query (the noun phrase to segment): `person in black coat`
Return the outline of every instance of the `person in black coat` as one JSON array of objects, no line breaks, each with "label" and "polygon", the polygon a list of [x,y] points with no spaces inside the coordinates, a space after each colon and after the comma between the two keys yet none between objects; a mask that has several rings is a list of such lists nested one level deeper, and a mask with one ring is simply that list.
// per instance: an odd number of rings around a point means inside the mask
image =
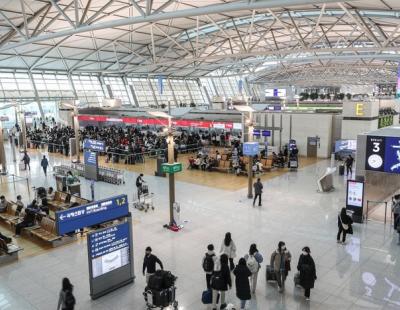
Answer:
[{"label": "person in black coat", "polygon": [[221,300],[221,305],[220,309],[225,309],[227,305],[226,306],[225,299],[225,292],[232,287],[231,275],[229,266],[228,264],[229,260],[227,254],[222,254],[220,257],[220,269],[214,272],[214,274],[211,280],[211,286],[213,290],[212,296],[213,306],[213,310],[217,310],[217,300],[218,292],[220,292]]},{"label": "person in black coat", "polygon": [[248,267],[247,266],[246,261],[244,258],[240,258],[240,259],[237,266],[236,267],[233,272],[235,276],[236,294],[236,295],[240,301],[241,307],[240,309],[245,309],[246,301],[251,299],[251,294],[250,289],[249,278],[252,274]]},{"label": "person in black coat", "polygon": [[147,247],[145,251],[145,256],[143,262],[143,266],[142,271],[144,276],[146,270],[146,283],[148,283],[150,276],[154,274],[156,271],[156,264],[159,264],[161,269],[163,270],[163,265],[159,258],[156,256],[152,254],[152,250],[151,247]]},{"label": "person in black coat", "polygon": [[310,248],[306,246],[302,249],[302,253],[299,258],[297,269],[300,273],[300,284],[305,290],[305,296],[306,300],[310,300],[310,289],[314,288],[314,283],[317,278],[316,274],[316,270],[314,261],[310,254]]},{"label": "person in black coat", "polygon": [[337,243],[341,243],[340,240],[340,236],[343,232],[342,240],[342,244],[347,244],[345,243],[346,239],[346,234],[350,233],[351,235],[352,233],[352,226],[353,220],[347,215],[345,207],[344,209],[343,207],[340,214],[338,217],[338,226]]}]

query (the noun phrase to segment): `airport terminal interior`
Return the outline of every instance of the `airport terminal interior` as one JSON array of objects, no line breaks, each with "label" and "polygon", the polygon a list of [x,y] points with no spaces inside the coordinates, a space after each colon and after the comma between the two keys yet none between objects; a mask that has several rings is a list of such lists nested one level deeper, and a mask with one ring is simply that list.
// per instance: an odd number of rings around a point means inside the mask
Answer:
[{"label": "airport terminal interior", "polygon": [[185,310],[247,309],[252,310],[282,309],[400,309],[400,2],[396,0],[279,0],[0,0],[0,310],[144,309]]}]

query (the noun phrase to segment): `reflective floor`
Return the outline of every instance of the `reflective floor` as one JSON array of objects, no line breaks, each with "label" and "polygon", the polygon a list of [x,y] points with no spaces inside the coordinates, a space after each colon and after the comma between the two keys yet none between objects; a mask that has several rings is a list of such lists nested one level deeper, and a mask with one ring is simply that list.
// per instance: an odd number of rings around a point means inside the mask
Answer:
[{"label": "reflective floor", "polygon": [[[142,294],[145,280],[141,273],[141,268],[145,246],[151,246],[155,254],[163,261],[165,268],[177,275],[179,309],[211,309],[201,303],[201,294],[205,287],[205,277],[200,263],[207,244],[212,243],[219,249],[225,233],[230,231],[238,249],[239,257],[247,253],[250,243],[256,243],[266,262],[280,240],[284,240],[293,256],[292,270],[287,279],[285,292],[281,295],[274,284],[267,284],[265,280],[265,262],[262,267],[255,296],[247,306],[251,309],[400,309],[400,248],[397,244],[398,237],[389,225],[371,221],[364,225],[354,224],[354,233],[346,246],[336,244],[337,212],[344,204],[345,177],[335,176],[335,191],[323,194],[317,192],[316,179],[329,163],[321,162],[264,182],[263,206],[254,208],[246,196],[247,192],[245,188],[234,192],[182,182],[176,183],[176,197],[182,208],[181,219],[187,222],[182,232],[169,232],[162,227],[168,220],[168,188],[167,179],[146,175],[145,179],[154,195],[155,212],[143,213],[132,208],[134,223],[133,236],[136,279],[134,283],[92,302],[89,295],[88,266],[86,243],[84,238],[75,243],[34,255],[26,255],[17,262],[0,268],[0,309],[56,309],[61,280],[66,275],[75,286],[74,292],[77,300],[76,309],[146,309]],[[305,301],[302,290],[294,288],[293,275],[301,250],[304,245],[309,246],[316,264],[318,279],[311,293],[311,301]],[[135,190],[135,173],[127,172],[125,185],[119,186],[102,183],[96,183],[96,198],[103,198],[119,193],[127,193],[131,198]],[[35,186],[54,184],[54,178],[50,175],[46,179],[40,169],[37,155],[32,156],[32,170],[26,174]],[[1,184],[1,192],[15,199],[15,191],[27,197],[26,185],[21,182],[17,186]],[[234,289],[227,294],[227,302],[239,305]],[[89,197],[89,182],[82,180],[83,196]],[[61,157],[51,160],[51,164],[62,161]]]}]

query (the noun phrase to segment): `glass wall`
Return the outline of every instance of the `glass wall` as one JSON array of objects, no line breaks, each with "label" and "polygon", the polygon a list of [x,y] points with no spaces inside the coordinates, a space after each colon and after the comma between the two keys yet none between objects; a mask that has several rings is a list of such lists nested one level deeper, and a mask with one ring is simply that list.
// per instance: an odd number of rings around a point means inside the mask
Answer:
[{"label": "glass wall", "polygon": [[163,92],[164,93],[160,94],[158,77],[157,79],[152,78],[154,79],[149,79],[157,99],[157,101],[159,105],[163,104],[166,106],[168,105],[168,101],[170,101],[170,102],[173,107],[175,105],[173,93],[169,83],[167,79],[165,77],[163,80]]},{"label": "glass wall", "polygon": [[105,97],[102,88],[102,86],[97,76],[73,75],[72,74],[72,79],[78,98],[82,103],[90,105],[96,105],[100,104]]},{"label": "glass wall", "polygon": [[33,86],[27,73],[22,73],[0,72],[0,95],[1,99],[6,100],[18,98],[35,98],[35,94],[34,91]]},{"label": "glass wall", "polygon": [[214,77],[202,78],[200,79],[201,83],[205,86],[208,92],[211,97],[216,96],[223,97],[227,99],[240,96],[239,87],[239,80],[242,79],[243,81],[243,85],[242,94],[248,96],[246,89],[244,87],[244,78],[240,78],[239,76],[231,76],[229,77]]},{"label": "glass wall", "polygon": [[104,77],[104,80],[105,84],[110,86],[112,94],[114,99],[121,99],[123,105],[129,105],[133,104],[131,102],[125,86],[121,77]]},{"label": "glass wall", "polygon": [[57,74],[48,74],[36,73],[32,75],[37,90],[40,98],[75,98],[72,87],[69,82],[67,75]]},{"label": "glass wall", "polygon": [[193,102],[197,105],[208,105],[208,101],[206,97],[204,96],[200,86],[199,85],[197,81],[193,80],[186,80],[187,84],[187,85],[192,96]]},{"label": "glass wall", "polygon": [[157,105],[148,81],[146,78],[129,78],[128,76],[127,80],[129,85],[133,85],[132,86],[135,92],[136,97],[138,101],[139,106],[143,107],[147,106],[152,107],[156,107]]}]

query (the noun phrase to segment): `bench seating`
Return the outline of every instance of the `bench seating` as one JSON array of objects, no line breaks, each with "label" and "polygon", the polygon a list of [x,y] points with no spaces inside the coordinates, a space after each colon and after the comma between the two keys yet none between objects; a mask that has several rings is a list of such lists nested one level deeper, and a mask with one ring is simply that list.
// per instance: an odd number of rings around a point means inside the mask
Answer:
[{"label": "bench seating", "polygon": [[213,168],[216,170],[222,172],[228,172],[230,170],[231,162],[228,160],[220,160],[217,167]]},{"label": "bench seating", "polygon": [[0,250],[0,266],[13,262],[18,260],[19,257],[18,252],[24,249],[20,247],[11,243],[12,244],[8,244],[8,253],[6,253]]},{"label": "bench seating", "polygon": [[64,192],[56,191],[54,195],[54,199],[48,201],[49,209],[53,211],[57,211],[65,209],[67,209],[69,205],[70,194]]},{"label": "bench seating", "polygon": [[84,198],[73,195],[72,195],[70,199],[70,204],[77,203],[80,205],[83,205],[89,203],[89,200],[85,199]]},{"label": "bench seating", "polygon": [[8,223],[15,220],[19,218],[19,217],[15,215],[17,210],[17,205],[13,204],[9,202],[7,206],[6,212],[0,213],[0,219],[5,222]]},{"label": "bench seating", "polygon": [[272,165],[272,159],[268,159],[270,158],[266,159],[261,159],[262,167],[263,170],[265,171],[269,171],[271,170],[273,166]]},{"label": "bench seating", "polygon": [[61,239],[61,237],[57,235],[55,221],[51,220],[50,218],[44,217],[43,217],[38,228],[31,230],[31,234],[43,240],[48,242],[52,242],[56,240]]}]

